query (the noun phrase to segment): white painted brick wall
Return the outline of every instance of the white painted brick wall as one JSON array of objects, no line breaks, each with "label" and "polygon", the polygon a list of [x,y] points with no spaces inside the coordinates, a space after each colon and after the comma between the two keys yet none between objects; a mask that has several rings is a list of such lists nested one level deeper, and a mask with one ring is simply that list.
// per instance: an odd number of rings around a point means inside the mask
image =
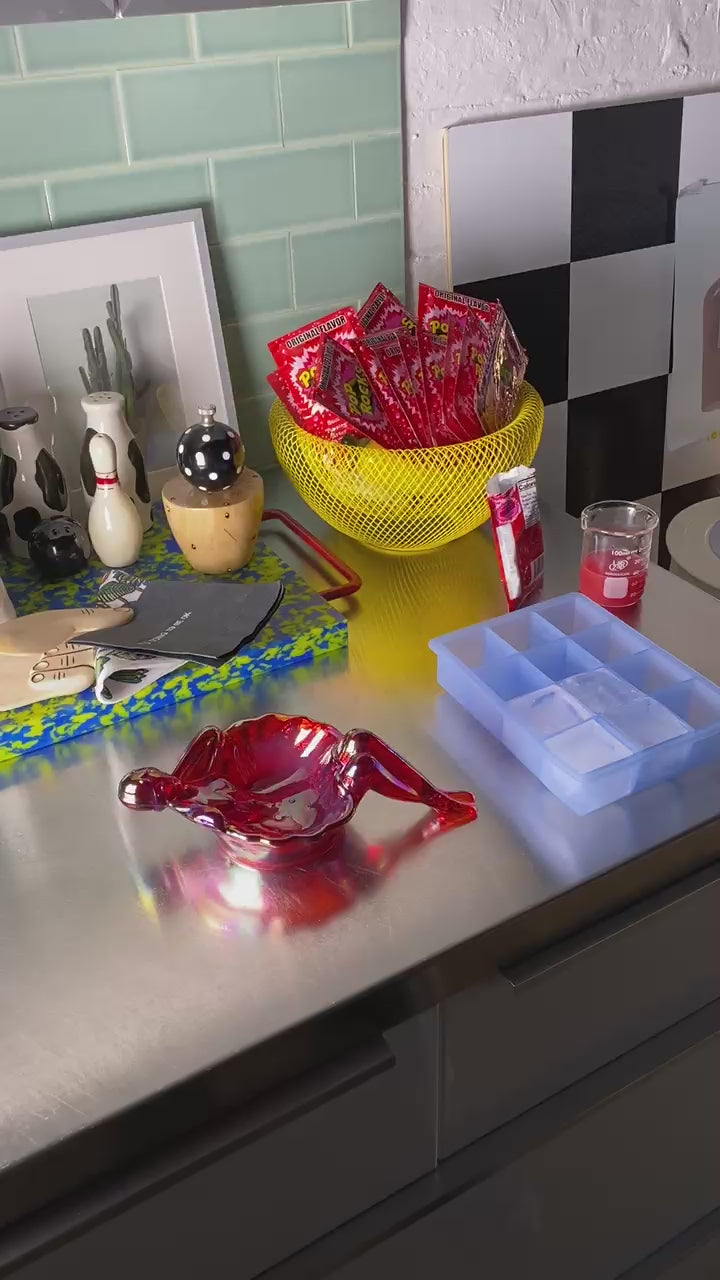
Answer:
[{"label": "white painted brick wall", "polygon": [[720,0],[554,0],[406,0],[404,53],[405,63],[405,115],[408,179],[408,256],[411,289],[422,279],[439,286],[448,284],[445,248],[442,149],[442,129],[457,123],[629,99],[685,93],[720,86]]}]

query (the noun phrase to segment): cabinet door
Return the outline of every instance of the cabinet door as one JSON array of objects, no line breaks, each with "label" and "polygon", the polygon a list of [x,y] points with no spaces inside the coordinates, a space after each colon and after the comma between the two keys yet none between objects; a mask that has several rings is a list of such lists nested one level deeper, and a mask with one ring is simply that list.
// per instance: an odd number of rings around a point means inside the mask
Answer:
[{"label": "cabinet door", "polygon": [[0,0],[0,25],[67,20],[108,18],[114,16],[115,0]]},{"label": "cabinet door", "polygon": [[[490,1169],[483,1151],[496,1135],[479,1143],[474,1162],[474,1185],[333,1272],[333,1280],[436,1280],[475,1280],[484,1276],[497,1280],[615,1280],[640,1262],[720,1205],[720,1107],[717,1102],[720,1065],[720,1008],[711,1008],[686,1021],[701,1025],[703,1040],[678,1047],[675,1028],[595,1074],[603,1083],[603,1095],[578,1119],[536,1147]],[[704,1280],[702,1253],[694,1272],[688,1259],[685,1272],[669,1273],[669,1280]],[[629,1061],[631,1080],[623,1087],[618,1079]]]},{"label": "cabinet door", "polygon": [[720,946],[717,939],[720,916],[720,864],[716,863],[561,943],[454,996],[445,1004],[445,1053],[440,1122],[440,1155],[449,1155],[562,1088],[720,996]]},{"label": "cabinet door", "polygon": [[622,1274],[617,1280],[717,1280],[720,1276],[720,1207],[640,1263]]},{"label": "cabinet door", "polygon": [[[437,1017],[434,1011],[402,1023],[352,1059],[328,1066],[260,1101],[228,1126],[214,1146],[201,1137],[189,1158],[169,1160],[160,1177],[146,1178],[143,1187],[129,1179],[112,1208],[97,1202],[92,1210],[96,1222],[56,1247],[37,1227],[26,1234],[24,1253],[45,1247],[45,1254],[18,1269],[18,1280],[143,1280],[153,1276],[185,1280],[227,1275],[236,1280],[247,1280],[433,1168],[435,1160]],[[78,1216],[89,1218],[88,1209],[80,1205],[67,1213],[65,1231],[78,1232]],[[0,1275],[14,1260],[0,1239]]]}]

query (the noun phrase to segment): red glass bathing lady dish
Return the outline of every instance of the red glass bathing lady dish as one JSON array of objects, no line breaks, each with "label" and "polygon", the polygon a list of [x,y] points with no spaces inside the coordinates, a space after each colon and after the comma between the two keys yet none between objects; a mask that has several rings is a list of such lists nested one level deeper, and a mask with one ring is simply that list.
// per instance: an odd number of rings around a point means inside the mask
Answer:
[{"label": "red glass bathing lady dish", "polygon": [[216,830],[230,859],[263,868],[293,865],[307,858],[318,857],[333,848],[340,828],[351,818],[359,802],[369,790],[390,798],[427,805],[435,813],[440,831],[474,820],[478,816],[471,792],[441,792],[375,734],[360,729],[343,734],[334,727],[302,717],[271,714],[233,724],[226,730],[207,728],[194,739],[170,775],[151,767],[132,771],[120,781],[118,797],[127,808],[158,811],[169,807],[195,823]]}]

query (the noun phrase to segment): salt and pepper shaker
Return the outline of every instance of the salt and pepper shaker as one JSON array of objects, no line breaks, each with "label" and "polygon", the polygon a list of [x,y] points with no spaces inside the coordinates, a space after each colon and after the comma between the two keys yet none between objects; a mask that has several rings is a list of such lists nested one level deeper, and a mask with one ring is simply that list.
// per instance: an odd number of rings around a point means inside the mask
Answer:
[{"label": "salt and pepper shaker", "polygon": [[44,445],[37,428],[39,413],[30,406],[0,408],[0,542],[8,538],[11,554],[24,559],[29,559],[28,538],[33,528],[44,518],[66,514],[70,495],[60,465]]},{"label": "salt and pepper shaker", "polygon": [[244,467],[244,447],[239,433],[228,425],[215,420],[216,405],[198,407],[198,422],[185,430],[179,438],[176,451],[177,464],[181,474],[196,488],[202,492],[214,492],[227,490],[236,482]]},{"label": "salt and pepper shaker", "polygon": [[179,438],[176,455],[179,472],[163,485],[162,496],[165,513],[175,540],[193,569],[200,573],[217,574],[236,571],[244,566],[251,558],[263,510],[263,482],[258,474],[244,465],[244,448],[240,434],[235,428],[215,420],[215,405],[198,407],[199,422],[185,430]]},{"label": "salt and pepper shaker", "polygon": [[81,480],[88,504],[95,494],[95,480],[90,453],[90,443],[96,433],[104,434],[112,439],[116,448],[117,466],[120,485],[127,496],[133,501],[140,516],[143,531],[150,530],[152,523],[152,513],[149,488],[142,451],[126,420],[124,396],[118,392],[109,391],[90,393],[82,398],[81,404],[86,416],[86,429],[81,454]]},{"label": "salt and pepper shaker", "polygon": [[97,433],[89,441],[89,455],[95,472],[96,484],[89,515],[88,530],[93,547],[100,560],[108,567],[121,568],[133,564],[138,558],[143,536],[142,522],[133,500],[121,489],[117,472],[117,452],[114,441],[103,433]]}]

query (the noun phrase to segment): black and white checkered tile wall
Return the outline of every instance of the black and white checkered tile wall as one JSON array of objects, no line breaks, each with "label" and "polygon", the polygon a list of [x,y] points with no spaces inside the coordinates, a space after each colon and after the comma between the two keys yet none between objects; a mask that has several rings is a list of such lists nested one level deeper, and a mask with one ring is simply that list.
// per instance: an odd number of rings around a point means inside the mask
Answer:
[{"label": "black and white checkered tile wall", "polygon": [[720,491],[720,442],[689,467],[668,466],[666,451],[666,408],[672,337],[676,204],[679,191],[693,183],[720,181],[720,93],[460,126],[446,134],[446,175],[451,276],[457,290],[479,297],[501,299],[530,357],[528,376],[546,402],[546,426],[537,464],[542,494],[577,516],[588,502],[608,497],[645,498],[661,510],[662,527],[684,505]]}]

